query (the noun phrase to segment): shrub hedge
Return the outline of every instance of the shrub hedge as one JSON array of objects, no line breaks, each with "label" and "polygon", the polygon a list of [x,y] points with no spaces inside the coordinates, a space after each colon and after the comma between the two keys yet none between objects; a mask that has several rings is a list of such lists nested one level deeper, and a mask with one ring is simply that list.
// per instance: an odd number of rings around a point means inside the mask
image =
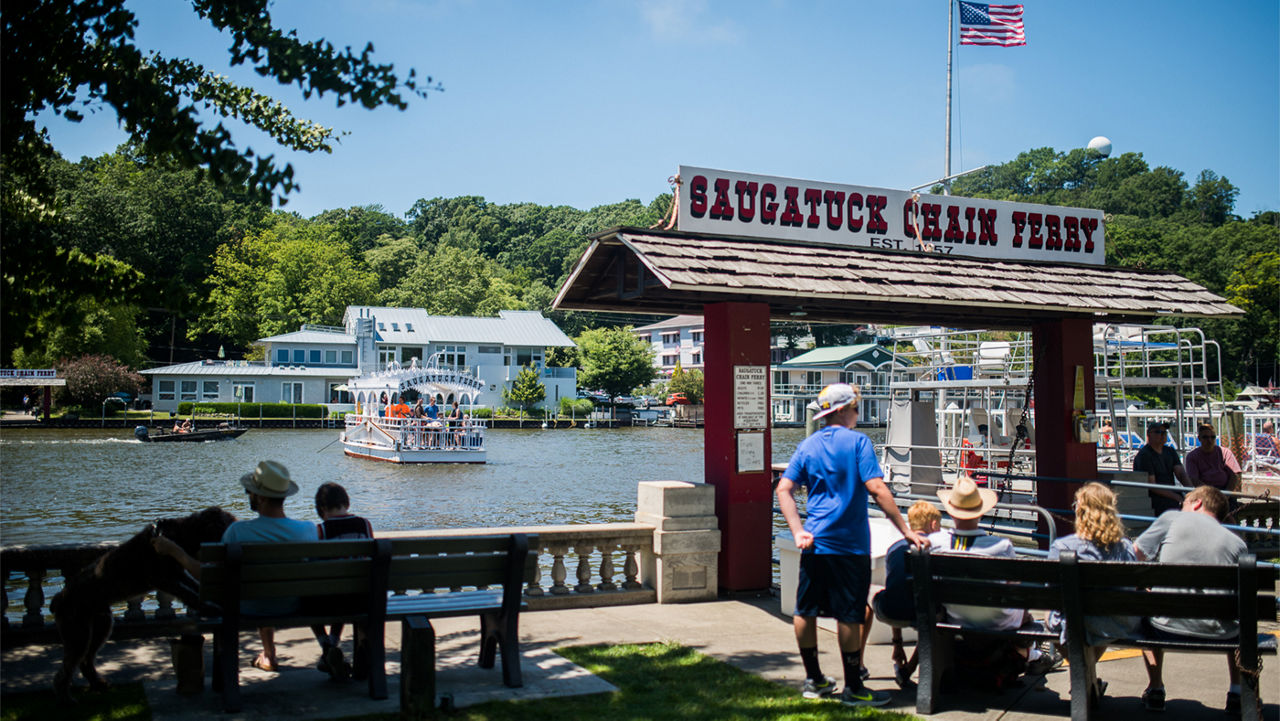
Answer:
[{"label": "shrub hedge", "polygon": [[178,407],[178,415],[191,415],[193,405],[198,413],[239,415],[248,418],[258,417],[267,418],[312,418],[319,419],[327,417],[328,411],[327,406],[316,404],[261,403],[231,403],[225,402],[207,403],[181,402]]}]

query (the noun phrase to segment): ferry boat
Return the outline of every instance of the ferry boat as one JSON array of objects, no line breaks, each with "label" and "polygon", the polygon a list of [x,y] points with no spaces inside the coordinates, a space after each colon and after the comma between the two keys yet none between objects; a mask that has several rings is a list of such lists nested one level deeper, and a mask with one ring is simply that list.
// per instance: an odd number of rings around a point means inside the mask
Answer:
[{"label": "ferry boat", "polygon": [[[1036,520],[1035,415],[1033,397],[1031,334],[933,329],[895,329],[895,372],[891,383],[888,425],[881,458],[887,481],[896,493],[928,497],[963,472],[998,492],[1002,505],[1023,507],[1022,511],[1004,509],[1002,521],[1022,525]],[[1145,430],[1149,423],[1167,423],[1170,442],[1182,456],[1197,445],[1196,427],[1200,423],[1231,424],[1231,432],[1221,433],[1242,466],[1244,493],[1275,496],[1280,489],[1280,465],[1268,466],[1257,446],[1264,421],[1280,422],[1280,408],[1223,413],[1219,346],[1199,329],[1164,326],[1099,324],[1094,327],[1094,413],[1082,419],[1084,437],[1097,445],[1099,472],[1116,480],[1136,481],[1131,472],[1134,457],[1145,442]],[[1122,503],[1135,517],[1152,515],[1145,488],[1119,488]],[[1130,398],[1136,392],[1161,395],[1170,399],[1167,408],[1154,408]]]},{"label": "ferry boat", "polygon": [[[438,353],[420,366],[416,358],[406,367],[392,360],[383,371],[350,379],[346,385],[355,402],[355,412],[347,414],[340,438],[347,456],[397,463],[486,463],[485,420],[471,417],[474,400],[484,388],[483,382],[467,372],[441,365]],[[409,411],[411,402],[419,397],[436,400],[443,407],[439,418],[415,418]],[[446,418],[449,406],[456,401],[462,410],[462,418]]]}]

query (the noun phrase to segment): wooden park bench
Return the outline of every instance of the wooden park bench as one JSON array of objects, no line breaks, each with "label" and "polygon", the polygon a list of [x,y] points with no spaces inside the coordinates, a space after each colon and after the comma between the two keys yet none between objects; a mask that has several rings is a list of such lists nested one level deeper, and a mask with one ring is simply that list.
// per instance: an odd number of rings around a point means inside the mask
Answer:
[{"label": "wooden park bench", "polygon": [[1085,660],[1085,616],[1155,616],[1238,620],[1240,637],[1230,640],[1149,638],[1142,634],[1109,642],[1108,647],[1132,647],[1185,652],[1235,653],[1240,670],[1243,718],[1256,718],[1261,704],[1258,692],[1259,653],[1276,654],[1276,636],[1257,633],[1257,621],[1277,619],[1275,588],[1277,567],[1257,564],[1254,556],[1241,557],[1238,566],[1171,564],[1147,562],[1079,562],[1073,552],[1064,553],[1057,561],[1028,558],[993,558],[967,554],[935,553],[912,550],[920,658],[917,712],[926,715],[934,713],[942,675],[949,660],[950,641],[958,635],[1001,636],[1032,640],[1058,637],[1040,628],[1003,632],[972,629],[944,621],[943,603],[990,607],[1058,610],[1065,616],[1068,634],[1067,657],[1070,664],[1071,718],[1075,721],[1090,719],[1097,700],[1093,695],[1094,667]]},{"label": "wooden park bench", "polygon": [[[522,534],[507,535],[322,541],[298,543],[206,544],[201,548],[201,600],[221,608],[221,615],[207,619],[205,627],[214,633],[213,688],[222,693],[225,711],[239,711],[239,632],[265,626],[280,628],[340,623],[364,623],[368,646],[368,690],[373,699],[387,698],[384,623],[394,619],[402,622],[401,709],[410,716],[431,712],[435,699],[433,618],[478,615],[481,621],[480,667],[493,668],[496,653],[501,652],[504,684],[515,688],[522,685],[518,641],[518,614],[523,607],[522,584],[536,572],[536,556],[528,553],[532,539]],[[267,616],[241,614],[240,601],[298,598],[297,612]]]}]

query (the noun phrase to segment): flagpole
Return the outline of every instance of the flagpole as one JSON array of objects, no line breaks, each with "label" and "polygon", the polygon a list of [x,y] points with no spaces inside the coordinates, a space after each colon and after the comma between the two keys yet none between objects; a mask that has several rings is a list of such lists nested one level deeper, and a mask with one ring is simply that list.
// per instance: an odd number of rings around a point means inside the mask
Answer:
[{"label": "flagpole", "polygon": [[950,188],[951,164],[951,143],[952,133],[951,129],[952,115],[952,67],[954,12],[955,4],[954,0],[948,0],[949,7],[948,20],[947,78],[946,87],[946,127],[944,180],[943,185],[943,193],[949,196]]}]

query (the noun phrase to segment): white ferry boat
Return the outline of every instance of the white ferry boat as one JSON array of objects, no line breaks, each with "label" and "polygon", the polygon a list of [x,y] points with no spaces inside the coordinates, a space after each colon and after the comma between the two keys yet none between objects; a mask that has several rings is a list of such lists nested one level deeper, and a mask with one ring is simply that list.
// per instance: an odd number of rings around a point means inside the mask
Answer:
[{"label": "white ferry boat", "polygon": [[[486,422],[472,417],[474,400],[483,389],[483,382],[469,373],[440,365],[438,356],[434,356],[421,366],[414,360],[407,366],[391,361],[384,371],[349,379],[347,388],[355,402],[355,412],[347,414],[341,438],[345,454],[354,457],[398,463],[482,463],[486,461],[485,438]],[[441,409],[437,418],[415,417],[411,410],[418,397],[424,398],[424,406],[435,398]],[[453,402],[458,403],[460,417],[448,418]]]}]

